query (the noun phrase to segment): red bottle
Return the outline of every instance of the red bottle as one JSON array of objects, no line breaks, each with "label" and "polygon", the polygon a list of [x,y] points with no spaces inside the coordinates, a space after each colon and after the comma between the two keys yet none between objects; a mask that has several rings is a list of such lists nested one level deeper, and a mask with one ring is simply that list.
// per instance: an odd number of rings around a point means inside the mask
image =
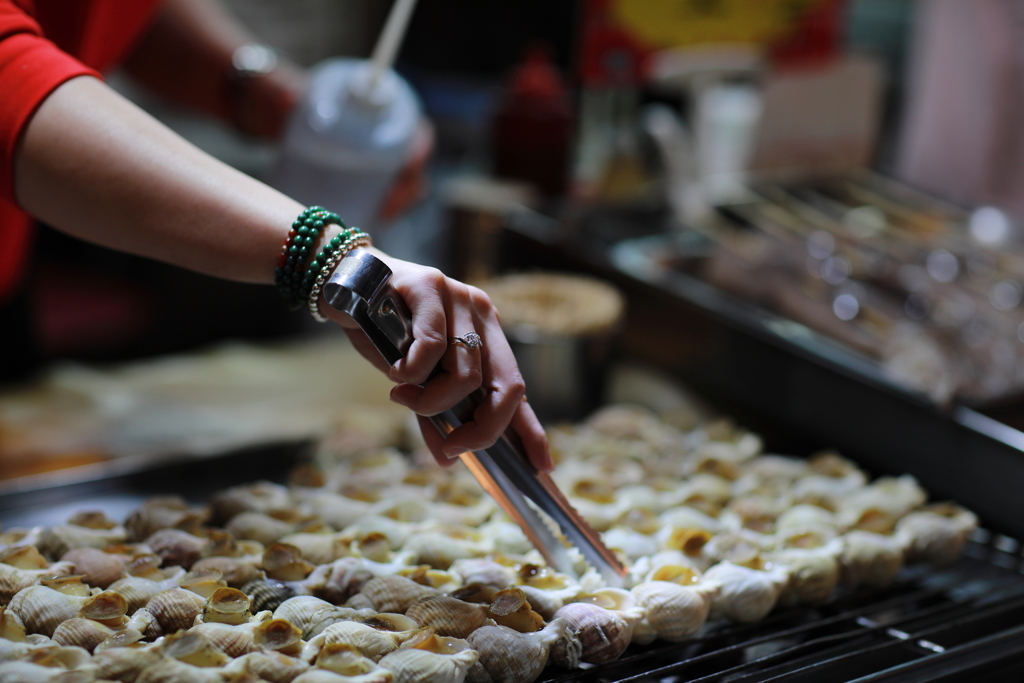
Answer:
[{"label": "red bottle", "polygon": [[548,197],[563,195],[568,187],[570,156],[573,132],[573,112],[566,89],[547,48],[535,44],[527,50],[523,62],[516,67],[503,93],[493,122],[492,137],[493,171],[496,176],[528,181]]}]

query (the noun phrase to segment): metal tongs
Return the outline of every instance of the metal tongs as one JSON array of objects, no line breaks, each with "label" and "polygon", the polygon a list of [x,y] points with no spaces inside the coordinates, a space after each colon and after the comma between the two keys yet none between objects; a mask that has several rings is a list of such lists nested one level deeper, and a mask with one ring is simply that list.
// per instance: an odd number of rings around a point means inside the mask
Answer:
[{"label": "metal tongs", "polygon": [[[574,578],[578,577],[565,546],[534,508],[527,502],[527,498],[556,523],[568,541],[578,548],[585,558],[610,587],[622,587],[626,570],[601,540],[599,536],[572,507],[547,473],[536,470],[527,460],[517,434],[510,427],[495,444],[486,450],[464,453],[459,457],[482,486],[520,527],[551,567]],[[325,298],[332,307],[351,316],[390,365],[404,358],[413,341],[411,316],[402,298],[389,283],[392,272],[383,262],[364,249],[354,249],[340,264],[323,288]],[[430,418],[440,433],[446,435],[471,418],[483,395],[477,390],[453,408]]]}]

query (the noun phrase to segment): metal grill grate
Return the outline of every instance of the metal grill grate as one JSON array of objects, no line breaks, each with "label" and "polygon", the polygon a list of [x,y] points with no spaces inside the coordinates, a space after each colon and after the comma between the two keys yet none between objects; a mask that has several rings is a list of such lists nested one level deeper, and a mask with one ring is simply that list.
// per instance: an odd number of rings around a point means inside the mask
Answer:
[{"label": "metal grill grate", "polygon": [[851,590],[839,594],[825,606],[777,611],[758,624],[740,626],[709,624],[702,636],[682,644],[630,648],[620,661],[562,675],[549,669],[544,683],[603,683],[617,681],[636,683],[749,683],[753,681],[784,681],[792,683],[831,681],[954,681],[971,671],[973,683],[984,680],[983,675],[1007,676],[1010,668],[1024,665],[1024,564],[1016,541],[984,532],[977,534],[958,562],[945,568],[915,567],[904,569],[895,585],[878,591]]}]

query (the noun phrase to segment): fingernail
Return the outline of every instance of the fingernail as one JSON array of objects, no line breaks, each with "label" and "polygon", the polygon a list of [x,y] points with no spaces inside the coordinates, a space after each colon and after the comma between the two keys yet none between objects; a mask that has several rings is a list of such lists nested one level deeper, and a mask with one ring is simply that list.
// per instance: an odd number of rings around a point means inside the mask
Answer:
[{"label": "fingernail", "polygon": [[444,451],[445,455],[450,459],[458,458],[461,454],[465,452],[465,448],[453,447],[451,448],[445,448]]},{"label": "fingernail", "polygon": [[398,375],[399,369],[398,367],[401,361],[396,361],[389,369],[389,378],[393,381],[399,382]]}]

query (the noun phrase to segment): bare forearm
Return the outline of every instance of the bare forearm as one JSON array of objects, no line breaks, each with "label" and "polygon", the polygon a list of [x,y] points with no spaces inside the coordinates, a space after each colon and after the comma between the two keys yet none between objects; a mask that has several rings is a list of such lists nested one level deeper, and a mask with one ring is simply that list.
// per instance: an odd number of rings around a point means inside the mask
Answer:
[{"label": "bare forearm", "polygon": [[214,276],[249,282],[271,282],[278,251],[291,222],[303,207],[291,199],[201,152],[94,78],[82,77],[65,83],[44,101],[27,127],[15,159],[15,190],[19,202],[28,212],[63,231],[112,248],[154,258]]},{"label": "bare forearm", "polygon": [[[271,282],[280,247],[302,205],[198,150],[94,78],[80,76],[59,87],[41,105],[26,128],[15,158],[15,191],[22,208],[59,229],[95,243],[157,259],[214,276],[248,282]],[[450,408],[475,389],[483,388],[487,396],[471,420],[443,439],[426,420],[421,422],[428,445],[440,462],[448,462],[447,455],[489,447],[510,423],[518,430],[535,466],[546,470],[553,467],[542,428],[523,397],[523,383],[493,307],[483,292],[446,278],[441,272],[386,258],[393,272],[392,283],[411,308],[415,340],[407,356],[388,370],[397,383],[391,398],[425,416]],[[474,329],[484,340],[482,348],[468,349],[447,343],[450,336]],[[366,338],[352,330],[362,352],[379,362],[379,357]],[[339,324],[351,326],[351,321],[324,305],[321,309]],[[440,365],[442,371],[431,379],[432,370]]]}]

